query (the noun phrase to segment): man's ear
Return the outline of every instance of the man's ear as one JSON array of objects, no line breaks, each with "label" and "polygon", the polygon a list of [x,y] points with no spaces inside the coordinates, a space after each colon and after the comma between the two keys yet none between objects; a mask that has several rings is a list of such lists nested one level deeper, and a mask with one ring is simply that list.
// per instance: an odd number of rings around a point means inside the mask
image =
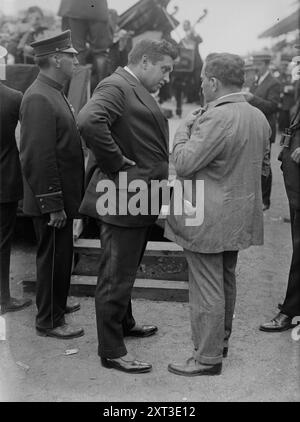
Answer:
[{"label": "man's ear", "polygon": [[214,77],[213,77],[210,79],[211,85],[213,92],[216,92],[217,91],[219,87],[219,83],[218,79],[217,79]]}]

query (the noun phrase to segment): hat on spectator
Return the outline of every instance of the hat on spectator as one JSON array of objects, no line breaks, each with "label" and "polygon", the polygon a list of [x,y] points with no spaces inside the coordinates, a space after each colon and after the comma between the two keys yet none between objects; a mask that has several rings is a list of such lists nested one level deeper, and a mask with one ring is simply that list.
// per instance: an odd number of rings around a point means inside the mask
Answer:
[{"label": "hat on spectator", "polygon": [[60,34],[55,36],[36,41],[30,44],[33,49],[34,49],[35,57],[47,56],[48,55],[60,52],[74,54],[78,54],[77,50],[73,47],[71,39],[71,30],[66,30]]},{"label": "hat on spectator", "polygon": [[252,59],[254,63],[257,62],[270,62],[272,58],[271,54],[267,53],[263,52],[265,53],[256,53],[252,55]]},{"label": "hat on spectator", "polygon": [[0,59],[4,58],[7,54],[8,52],[6,48],[0,45]]}]

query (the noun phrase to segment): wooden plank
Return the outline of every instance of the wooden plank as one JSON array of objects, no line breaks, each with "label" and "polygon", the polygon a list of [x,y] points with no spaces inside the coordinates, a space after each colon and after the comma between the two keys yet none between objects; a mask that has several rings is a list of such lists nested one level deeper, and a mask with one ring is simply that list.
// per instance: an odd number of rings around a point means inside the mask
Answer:
[{"label": "wooden plank", "polygon": [[[163,301],[188,302],[188,282],[184,281],[169,281],[163,280],[141,279],[136,279],[133,290],[132,298],[140,298],[150,300]],[[70,290],[69,294],[73,296],[83,296],[94,297],[95,288],[97,283],[97,277],[93,276],[72,276]],[[36,281],[23,281],[22,283],[24,292],[35,292]]]},{"label": "wooden plank", "polygon": [[[166,255],[171,256],[183,256],[183,248],[176,244],[172,242],[148,242],[146,248],[145,255],[152,256]],[[99,239],[78,239],[74,241],[74,252],[84,254],[101,254],[101,243]]]}]

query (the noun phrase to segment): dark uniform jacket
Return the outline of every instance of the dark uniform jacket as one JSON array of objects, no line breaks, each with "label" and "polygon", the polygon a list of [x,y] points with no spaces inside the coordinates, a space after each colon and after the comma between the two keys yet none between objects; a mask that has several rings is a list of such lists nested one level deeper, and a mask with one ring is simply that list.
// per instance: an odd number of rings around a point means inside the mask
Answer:
[{"label": "dark uniform jacket", "polygon": [[61,2],[58,14],[59,16],[71,18],[76,19],[82,19],[106,22],[108,21],[108,11],[107,0],[61,0]]},{"label": "dark uniform jacket", "polygon": [[276,115],[280,101],[281,87],[280,83],[269,73],[267,77],[263,80],[261,84],[254,86],[251,90],[252,94],[254,94],[254,98],[249,101],[251,105],[255,106],[263,112],[268,120],[272,130],[271,140],[270,138],[271,143],[275,143],[276,133]]},{"label": "dark uniform jacket", "polygon": [[24,179],[24,200],[23,207],[24,213],[34,216],[46,214],[64,209],[69,218],[73,218],[78,214],[78,210],[82,197],[84,174],[84,163],[80,136],[73,113],[69,104],[63,94],[63,87],[53,80],[40,73],[36,80],[25,93],[22,101],[20,113],[21,129],[20,156]]},{"label": "dark uniform jacket", "polygon": [[[80,209],[82,213],[99,219],[96,208],[97,199],[103,194],[96,192],[97,183],[101,180],[111,178],[117,190],[117,210],[120,203],[119,193],[123,201],[126,191],[128,203],[135,194],[128,191],[128,186],[131,181],[138,179],[144,181],[149,188],[151,180],[160,180],[168,178],[168,161],[169,157],[168,140],[168,123],[155,100],[136,78],[123,69],[119,67],[114,74],[100,82],[91,99],[81,111],[78,116],[78,121],[82,136],[94,154],[98,167],[93,174]],[[125,227],[150,225],[156,220],[157,216],[145,215],[108,215],[100,217],[105,222]],[[123,164],[123,155],[135,162],[136,166],[126,169],[128,183],[125,187],[119,185],[120,170],[124,171]]]},{"label": "dark uniform jacket", "polygon": [[19,117],[19,111],[22,99],[22,93],[12,89],[0,83],[0,203],[16,202],[23,197],[23,188],[20,161],[19,160],[19,154],[16,143],[15,132]]},{"label": "dark uniform jacket", "polygon": [[[280,158],[282,162],[281,168],[283,172],[284,181],[287,194],[289,202],[292,208],[296,210],[300,211],[300,164],[298,164],[293,160],[292,160],[291,156],[296,148],[300,148],[300,127],[294,132],[291,138],[290,145],[287,149],[287,147],[283,148],[281,153]],[[291,121],[291,126],[298,123],[300,125],[300,101],[299,101],[296,108],[296,112]]]}]

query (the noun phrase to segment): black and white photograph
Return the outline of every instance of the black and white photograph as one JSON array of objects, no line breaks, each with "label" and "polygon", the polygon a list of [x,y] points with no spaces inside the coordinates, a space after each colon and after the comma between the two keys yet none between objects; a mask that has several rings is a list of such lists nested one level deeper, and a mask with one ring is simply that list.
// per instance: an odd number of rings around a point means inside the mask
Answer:
[{"label": "black and white photograph", "polygon": [[0,0],[0,407],[10,404],[93,404],[97,417],[195,417],[203,416],[201,406],[213,403],[300,403],[300,0]]}]

